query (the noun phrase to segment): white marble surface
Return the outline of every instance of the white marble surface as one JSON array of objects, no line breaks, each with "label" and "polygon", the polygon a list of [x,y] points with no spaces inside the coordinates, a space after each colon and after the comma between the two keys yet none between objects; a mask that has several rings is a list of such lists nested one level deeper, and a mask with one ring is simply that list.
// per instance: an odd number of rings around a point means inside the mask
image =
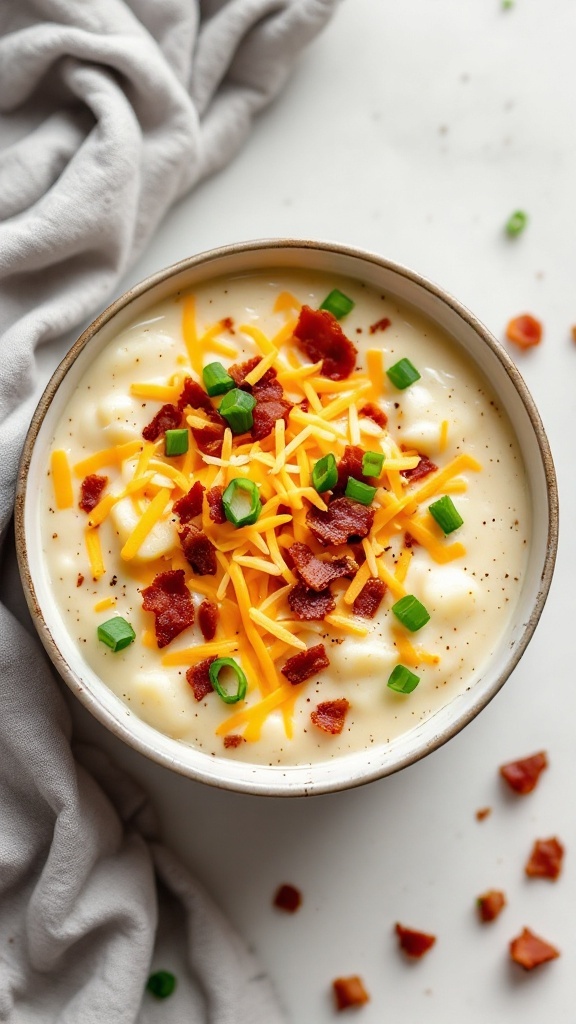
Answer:
[{"label": "white marble surface", "polygon": [[[574,459],[576,348],[569,331],[576,318],[576,208],[575,60],[576,3],[519,0],[507,11],[498,0],[344,0],[329,28],[306,54],[283,96],[259,121],[248,145],[230,167],[177,206],[126,281],[126,285],[182,257],[229,241],[274,236],[316,237],[368,248],[419,271],[458,296],[501,338],[508,317],[528,310],[544,321],[545,337],[540,349],[514,355],[544,417],[559,475],[562,528],[557,572],[541,623],[525,657],[500,694],[472,725],[438,752],[400,774],[349,793],[304,800],[251,798],[213,790],[172,775],[122,746],[77,707],[77,731],[105,747],[151,790],[166,841],[181,854],[254,947],[272,976],[291,1024],[326,1024],[335,1019],[330,982],[337,975],[360,973],[372,998],[369,1005],[342,1015],[369,1024],[385,1021],[485,1024],[574,1020],[576,829],[572,792],[576,773],[576,689],[570,643],[576,573]],[[499,783],[496,767],[505,760],[547,749],[551,764],[538,789],[525,799],[511,799]],[[508,963],[507,944],[526,924],[562,949],[562,958],[528,975]],[[557,884],[524,878],[523,866],[534,838],[557,835],[567,847],[564,872]],[[420,963],[406,963],[395,948],[394,921],[437,933],[437,946]],[[509,905],[496,923],[482,927],[475,918],[474,897],[491,886],[505,889]],[[304,906],[293,918],[273,911],[270,900],[278,883],[288,880],[303,889]],[[513,242],[502,231],[509,213],[520,206],[530,214],[528,230]],[[491,817],[478,824],[474,811],[489,804]]]}]

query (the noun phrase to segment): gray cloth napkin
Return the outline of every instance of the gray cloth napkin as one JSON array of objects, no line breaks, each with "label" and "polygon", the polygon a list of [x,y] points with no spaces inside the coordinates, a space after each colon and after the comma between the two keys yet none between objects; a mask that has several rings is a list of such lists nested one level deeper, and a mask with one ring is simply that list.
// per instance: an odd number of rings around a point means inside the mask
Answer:
[{"label": "gray cloth napkin", "polygon": [[[103,307],[171,204],[204,177],[225,164],[245,139],[254,115],[279,92],[301,48],[323,27],[338,0],[5,0],[0,6],[0,263],[0,536],[4,549],[21,446],[42,382],[36,363],[40,346],[66,336]],[[10,608],[18,588],[4,559],[0,611],[0,809],[0,1020],[18,1024],[122,1024],[153,1021],[222,1024],[274,1024],[282,1018],[270,985],[237,935],[175,858],[153,840],[153,826],[144,794],[93,750],[84,750],[81,766],[71,753],[70,721],[64,701],[39,644]],[[179,965],[177,993],[161,1005],[143,990],[151,965]]]}]

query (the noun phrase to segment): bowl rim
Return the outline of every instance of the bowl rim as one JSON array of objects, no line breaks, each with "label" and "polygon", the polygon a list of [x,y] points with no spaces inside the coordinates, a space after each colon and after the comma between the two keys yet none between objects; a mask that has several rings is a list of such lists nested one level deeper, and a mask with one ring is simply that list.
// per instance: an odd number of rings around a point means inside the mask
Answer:
[{"label": "bowl rim", "polygon": [[[17,476],[14,513],[17,559],[25,596],[36,630],[51,660],[70,689],[91,714],[115,736],[147,758],[184,776],[218,788],[255,795],[282,796],[318,795],[357,787],[394,773],[420,760],[464,729],[500,690],[524,654],[539,621],[551,586],[558,544],[559,498],[554,462],[545,429],[533,398],[517,366],[498,340],[468,308],[444,289],[418,272],[374,252],[336,242],[294,238],[270,238],[245,241],[212,248],[182,259],[147,276],[114,299],[83,331],[66,353],[50,378],[34,412],[25,439]],[[25,525],[25,508],[28,473],[35,443],[54,396],[72,365],[99,331],[132,303],[168,280],[201,265],[206,266],[230,256],[247,256],[264,250],[278,251],[280,265],[282,252],[294,250],[318,251],[371,264],[406,280],[442,303],[474,331],[501,364],[519,397],[529,420],[537,444],[546,485],[547,530],[545,554],[537,595],[528,618],[502,669],[473,705],[446,725],[415,751],[407,752],[390,765],[369,766],[352,778],[318,781],[314,779],[291,786],[281,781],[292,766],[283,766],[276,783],[257,781],[258,770],[269,766],[246,763],[247,775],[242,782],[199,772],[192,766],[160,750],[144,737],[138,735],[102,705],[95,695],[77,681],[74,672],[62,654],[47,623],[38,600],[28,555]],[[313,777],[315,768],[333,763],[329,761],[306,766]]]}]

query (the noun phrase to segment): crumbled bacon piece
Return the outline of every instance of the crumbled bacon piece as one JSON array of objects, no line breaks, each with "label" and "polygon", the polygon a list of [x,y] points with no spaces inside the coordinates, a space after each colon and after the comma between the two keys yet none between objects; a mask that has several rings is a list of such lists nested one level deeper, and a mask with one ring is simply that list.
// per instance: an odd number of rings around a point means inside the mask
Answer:
[{"label": "crumbled bacon piece", "polygon": [[373,420],[381,428],[385,427],[388,421],[388,418],[385,412],[377,405],[375,403],[369,402],[364,405],[359,411],[359,414]]},{"label": "crumbled bacon piece", "polygon": [[362,462],[365,451],[358,446],[346,445],[342,456],[338,463],[338,480],[333,492],[337,496],[344,494],[348,481],[351,476],[362,481],[365,479],[362,474]]},{"label": "crumbled bacon piece", "polygon": [[321,730],[332,735],[340,734],[343,730],[346,715],[350,705],[349,701],[343,697],[338,699],[332,700],[320,703],[315,710],[311,712],[311,721]]},{"label": "crumbled bacon piece", "polygon": [[198,622],[205,641],[209,642],[214,639],[218,618],[218,609],[216,605],[206,599],[201,604],[198,610]]},{"label": "crumbled bacon piece", "polygon": [[319,644],[298,653],[289,659],[281,669],[282,674],[288,679],[291,684],[295,685],[303,682],[324,669],[329,666],[330,663],[323,644]]},{"label": "crumbled bacon piece", "polygon": [[324,590],[332,581],[343,577],[352,578],[358,570],[358,565],[353,559],[347,556],[340,558],[335,558],[329,561],[323,561],[316,557],[310,548],[305,543],[296,543],[288,549],[293,565],[308,588],[317,591]]},{"label": "crumbled bacon piece", "polygon": [[234,334],[234,321],[232,317],[224,317],[220,322],[222,328],[230,333]]},{"label": "crumbled bacon piece", "polygon": [[222,500],[224,488],[220,486],[215,486],[209,489],[206,496],[209,508],[209,518],[219,526],[226,522],[226,517]]},{"label": "crumbled bacon piece", "polygon": [[379,331],[383,331],[387,329],[391,324],[391,320],[387,317],[383,317],[378,321],[369,326],[369,333],[374,334]]},{"label": "crumbled bacon piece", "polygon": [[347,497],[341,497],[331,502],[326,511],[311,507],[306,514],[306,521],[312,533],[322,545],[337,545],[346,543],[353,538],[362,538],[367,536],[372,526],[375,512],[370,508]]},{"label": "crumbled bacon piece", "polygon": [[298,910],[302,903],[302,895],[299,889],[290,884],[281,884],[276,892],[273,901],[273,905],[279,909],[289,913],[294,913]]},{"label": "crumbled bacon piece", "polygon": [[245,741],[244,737],[238,734],[229,734],[224,737],[223,743],[226,749],[232,748],[233,749],[238,747]]},{"label": "crumbled bacon piece", "polygon": [[556,837],[548,839],[535,841],[528,861],[525,867],[525,873],[530,877],[539,877],[554,880],[558,878],[561,871],[564,852],[564,847]]},{"label": "crumbled bacon piece", "polygon": [[426,455],[420,455],[420,461],[413,469],[401,471],[401,475],[408,481],[412,483],[422,479],[438,469],[437,465],[432,462]]},{"label": "crumbled bacon piece", "polygon": [[506,330],[506,338],[511,342],[521,348],[526,349],[537,345],[541,342],[543,334],[542,323],[530,314],[523,314],[510,320],[507,325]]},{"label": "crumbled bacon piece", "polygon": [[253,440],[261,440],[272,432],[276,420],[283,418],[286,422],[293,403],[287,399],[279,382],[274,368],[269,368],[257,382],[252,386],[245,384],[245,378],[261,361],[261,357],[257,356],[241,364],[235,364],[230,367],[228,372],[238,386],[250,392],[256,401],[256,405],[252,411],[253,423],[251,434]]},{"label": "crumbled bacon piece", "polygon": [[209,397],[200,384],[188,377],[184,382],[178,402],[178,409],[182,412],[187,406],[196,410],[201,409],[207,417],[207,424],[203,427],[190,427],[198,449],[205,454],[219,457],[221,453],[222,443],[226,422],[214,407]]},{"label": "crumbled bacon piece", "polygon": [[506,901],[504,893],[498,890],[491,890],[477,898],[477,908],[480,919],[484,922],[489,922],[495,920],[499,915],[506,905]]},{"label": "crumbled bacon piece", "polygon": [[216,457],[221,456],[223,438],[226,424],[223,419],[217,420],[212,417],[213,421],[208,423],[203,427],[191,427],[191,431],[198,449],[204,454]]},{"label": "crumbled bacon piece", "polygon": [[287,599],[289,606],[297,618],[301,620],[321,620],[335,609],[335,601],[329,588],[318,592],[308,588],[302,583],[298,583],[290,592]]},{"label": "crumbled bacon piece", "polygon": [[201,409],[210,414],[215,411],[208,395],[201,385],[188,376],[184,381],[183,386],[178,401],[178,407],[181,412],[188,406],[194,409]]},{"label": "crumbled bacon piece", "polygon": [[378,578],[370,577],[366,582],[362,589],[353,602],[353,613],[364,618],[374,618],[386,591],[386,584]]},{"label": "crumbled bacon piece", "polygon": [[[239,364],[232,364],[227,371],[234,381],[237,387],[245,386],[245,390],[249,390],[250,386],[245,384],[245,377],[261,362],[262,356],[255,356],[244,362]],[[265,379],[270,370],[260,378]]]},{"label": "crumbled bacon piece", "polygon": [[499,770],[502,777],[513,790],[521,795],[526,795],[534,789],[538,782],[540,774],[548,765],[547,754],[543,751],[528,757],[502,765]]},{"label": "crumbled bacon piece", "polygon": [[81,495],[78,508],[87,513],[91,512],[99,502],[103,491],[108,481],[108,477],[95,474],[90,474],[83,479],[81,485]]},{"label": "crumbled bacon piece", "polygon": [[157,440],[169,429],[175,429],[180,426],[182,417],[180,409],[171,404],[165,404],[153,418],[150,423],[145,426],[142,431],[142,435],[145,440],[153,442]]},{"label": "crumbled bacon piece", "polygon": [[180,533],[180,542],[185,556],[196,575],[215,575],[217,570],[217,563],[214,545],[202,530],[189,523]]},{"label": "crumbled bacon piece", "polygon": [[478,809],[475,813],[476,820],[480,822],[484,820],[492,813],[492,809],[489,806]]},{"label": "crumbled bacon piece", "polygon": [[341,380],[347,378],[355,368],[357,350],[351,341],[347,338],[336,319],[328,310],[315,310],[303,304],[294,332],[294,336],[299,346],[313,363],[322,360],[321,374],[332,380]]},{"label": "crumbled bacon piece", "polygon": [[521,934],[510,942],[509,949],[512,960],[526,970],[530,970],[546,962],[559,957],[561,952],[528,929],[524,928]]},{"label": "crumbled bacon piece", "polygon": [[185,524],[189,523],[191,519],[201,514],[202,510],[203,496],[205,489],[200,481],[196,481],[192,486],[189,491],[174,503],[173,507],[173,511],[179,518],[181,523]]},{"label": "crumbled bacon piece", "polygon": [[81,587],[84,582],[85,578],[83,574],[79,573],[77,577],[76,585],[78,588]]},{"label": "crumbled bacon piece", "polygon": [[414,546],[418,546],[418,542],[412,535],[409,531],[406,531],[404,535],[404,547],[411,550]]},{"label": "crumbled bacon piece", "polygon": [[340,1011],[349,1007],[362,1005],[369,1001],[369,996],[360,977],[358,976],[351,976],[336,978],[332,984],[337,1010]]},{"label": "crumbled bacon piece", "polygon": [[185,582],[185,574],[182,569],[166,571],[157,575],[150,586],[142,590],[143,606],[144,610],[153,612],[155,616],[155,631],[158,647],[162,648],[168,644],[183,631],[194,624],[194,608],[189,591]]},{"label": "crumbled bacon piece", "polygon": [[197,701],[201,701],[208,695],[214,691],[210,680],[209,671],[210,665],[217,659],[214,657],[210,657],[187,669],[186,674],[186,679],[193,690],[194,696]]},{"label": "crumbled bacon piece", "polygon": [[436,936],[407,928],[396,922],[395,929],[398,938],[400,947],[407,956],[416,959],[420,958],[432,948],[436,941]]}]

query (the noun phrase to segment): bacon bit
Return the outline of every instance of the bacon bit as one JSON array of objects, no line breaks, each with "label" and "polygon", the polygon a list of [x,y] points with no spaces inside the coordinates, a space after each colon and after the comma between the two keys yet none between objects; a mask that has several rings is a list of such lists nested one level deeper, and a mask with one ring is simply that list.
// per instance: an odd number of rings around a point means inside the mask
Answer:
[{"label": "bacon bit", "polygon": [[511,958],[525,970],[531,970],[541,964],[559,957],[561,952],[528,929],[524,928],[521,934],[510,942],[509,948]]},{"label": "bacon bit", "polygon": [[299,889],[290,884],[282,884],[276,891],[273,901],[273,905],[279,909],[289,913],[294,913],[298,910],[302,903],[302,895]]},{"label": "bacon bit", "polygon": [[289,659],[281,669],[282,674],[288,679],[291,684],[296,685],[303,682],[324,669],[328,667],[330,663],[323,644],[319,644],[298,653]]},{"label": "bacon bit", "polygon": [[[237,387],[244,387],[244,389],[250,391],[250,386],[245,384],[245,377],[261,362],[262,356],[256,356],[240,364],[232,364],[227,371],[234,381]],[[272,371],[268,370],[262,379],[266,379],[267,375]]]},{"label": "bacon bit", "polygon": [[210,665],[217,659],[214,657],[210,657],[187,669],[186,674],[186,679],[193,690],[196,701],[201,701],[208,695],[214,691],[209,676],[209,671]]},{"label": "bacon bit", "polygon": [[[190,428],[197,446],[200,451],[204,454],[216,457],[221,456],[225,426],[225,422],[216,412],[212,422],[201,428],[193,427]],[[219,417],[218,422],[215,418],[215,415]]]},{"label": "bacon bit", "polygon": [[178,409],[182,412],[187,405],[193,409],[201,409],[210,415],[215,412],[215,410],[208,395],[201,385],[188,376],[184,381],[183,386],[178,401]]},{"label": "bacon bit", "polygon": [[206,599],[201,604],[198,610],[198,622],[205,641],[210,642],[215,636],[218,617],[218,609],[216,605]]},{"label": "bacon bit", "polygon": [[338,480],[333,492],[336,496],[344,494],[348,481],[351,476],[359,480],[364,480],[362,473],[362,462],[365,451],[358,446],[346,445],[343,455],[338,464]]},{"label": "bacon bit", "polygon": [[217,571],[216,549],[205,533],[194,525],[189,524],[180,532],[180,542],[185,556],[196,575],[215,575]]},{"label": "bacon bit", "polygon": [[391,319],[385,317],[369,326],[369,333],[373,335],[374,334],[379,331],[385,331],[391,324]]},{"label": "bacon bit", "polygon": [[79,573],[77,577],[76,585],[78,588],[81,587],[84,582],[85,578],[83,574]]},{"label": "bacon bit", "polygon": [[179,634],[194,623],[194,608],[189,591],[186,585],[184,569],[166,571],[157,575],[150,586],[142,590],[143,604],[143,609],[155,613],[155,630],[158,647],[162,648],[169,644]]},{"label": "bacon bit", "polygon": [[507,325],[506,330],[506,337],[508,340],[522,349],[526,349],[537,345],[542,341],[543,330],[541,322],[529,314],[523,314],[510,320]]},{"label": "bacon bit", "polygon": [[576,325],[573,325],[570,331],[572,340],[576,343]]},{"label": "bacon bit", "polygon": [[564,846],[555,838],[535,841],[530,857],[525,867],[525,873],[530,877],[538,877],[556,880],[560,875],[564,853]]},{"label": "bacon bit", "polygon": [[316,557],[310,548],[305,543],[295,543],[288,550],[293,565],[307,587],[318,592],[323,590],[336,579],[344,577],[352,579],[358,570],[358,564],[351,558],[347,556],[330,560],[325,562]]},{"label": "bacon bit", "polygon": [[432,462],[426,455],[420,455],[420,460],[415,468],[401,471],[401,475],[408,481],[412,483],[425,477],[438,469],[437,465]]},{"label": "bacon bit", "polygon": [[298,619],[311,621],[324,619],[324,617],[335,609],[336,604],[329,588],[318,592],[308,588],[302,583],[298,583],[290,592],[287,598],[289,606]]},{"label": "bacon bit", "polygon": [[173,506],[173,510],[178,516],[182,524],[187,524],[193,518],[201,514],[202,510],[203,496],[205,489],[200,481],[196,481],[189,490],[188,493],[176,501]]},{"label": "bacon bit", "polygon": [[220,486],[214,486],[208,491],[206,496],[209,508],[209,518],[218,525],[223,525],[226,521],[226,517],[222,500],[224,488]]},{"label": "bacon bit", "polygon": [[233,318],[229,317],[224,317],[220,322],[223,329],[228,331],[229,333],[234,334],[234,322]]},{"label": "bacon bit", "polygon": [[359,415],[372,419],[379,427],[384,428],[388,422],[388,418],[385,412],[378,406],[374,403],[370,402],[364,405],[359,411]]},{"label": "bacon bit", "polygon": [[357,616],[370,619],[374,617],[378,609],[386,591],[386,584],[378,578],[370,577],[366,582],[362,589],[353,602],[353,613]]},{"label": "bacon bit", "polygon": [[475,814],[476,820],[480,822],[484,820],[492,813],[492,809],[489,807],[485,807],[477,810]]},{"label": "bacon bit", "polygon": [[150,423],[143,428],[142,435],[145,440],[153,442],[165,433],[167,429],[175,429],[179,427],[182,419],[181,410],[172,404],[165,404],[153,418]]},{"label": "bacon bit", "polygon": [[246,741],[244,737],[238,734],[229,734],[224,737],[223,743],[225,748],[236,748]]},{"label": "bacon bit", "polygon": [[404,535],[404,548],[410,549],[418,545],[418,542],[407,530]]},{"label": "bacon bit", "polygon": [[352,1006],[358,1006],[367,1003],[370,998],[365,988],[361,978],[358,976],[336,978],[332,983],[336,1004],[337,1011],[340,1011]]},{"label": "bacon bit", "polygon": [[344,496],[331,502],[326,511],[311,507],[306,514],[306,520],[311,531],[317,540],[324,545],[336,545],[343,544],[354,538],[362,538],[367,536],[371,529],[375,513],[372,509]]},{"label": "bacon bit", "polygon": [[357,349],[343,332],[337,320],[328,310],[312,310],[308,305],[303,305],[294,332],[295,339],[310,361],[314,363],[322,359],[321,375],[333,380],[341,380],[347,378],[355,368]]},{"label": "bacon bit", "polygon": [[407,956],[415,959],[419,959],[432,948],[436,941],[436,936],[406,928],[396,922],[395,930],[399,940],[400,947]]},{"label": "bacon bit", "polygon": [[333,700],[320,703],[315,710],[311,712],[311,721],[321,730],[332,735],[336,735],[341,733],[343,729],[346,715],[350,705],[349,701],[343,698]]},{"label": "bacon bit", "polygon": [[534,789],[538,782],[540,774],[548,765],[547,755],[543,751],[529,757],[505,764],[499,769],[501,775],[514,791],[522,795],[526,795]]},{"label": "bacon bit", "polygon": [[245,378],[261,361],[261,357],[257,356],[241,364],[234,364],[228,370],[238,387],[250,392],[256,401],[256,405],[252,411],[253,421],[251,436],[254,441],[261,440],[269,435],[274,428],[276,420],[282,418],[287,422],[288,416],[293,404],[286,397],[282,387],[277,379],[276,370],[272,367],[267,370],[259,381],[252,387],[245,383]]},{"label": "bacon bit", "polygon": [[79,503],[79,508],[87,513],[91,512],[96,506],[100,500],[101,495],[108,481],[108,477],[91,474],[84,478],[81,484],[81,495]]},{"label": "bacon bit", "polygon": [[202,453],[219,457],[221,453],[223,436],[227,424],[214,407],[208,395],[199,384],[191,378],[186,377],[178,402],[178,409],[182,412],[187,406],[193,409],[202,409],[210,422],[204,427],[192,427],[191,430],[197,446]]},{"label": "bacon bit", "polygon": [[499,915],[506,905],[506,901],[504,893],[498,890],[491,890],[477,898],[476,904],[479,916],[483,922],[489,922],[495,920]]}]

